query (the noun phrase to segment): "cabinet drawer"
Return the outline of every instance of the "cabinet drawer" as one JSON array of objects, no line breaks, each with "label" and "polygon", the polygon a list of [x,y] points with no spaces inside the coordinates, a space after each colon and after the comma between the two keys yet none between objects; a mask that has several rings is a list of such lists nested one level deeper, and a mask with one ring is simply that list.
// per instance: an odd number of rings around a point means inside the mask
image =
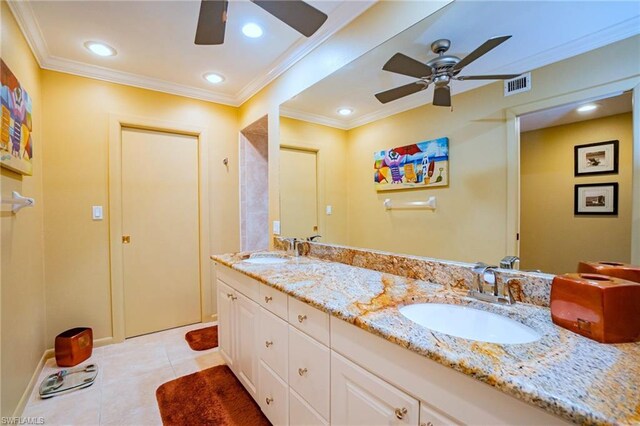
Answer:
[{"label": "cabinet drawer", "polygon": [[329,314],[312,307],[292,297],[289,297],[288,310],[288,321],[297,328],[327,346],[329,346]]},{"label": "cabinet drawer", "polygon": [[418,425],[419,411],[419,401],[391,385],[336,353],[332,351],[331,362],[331,423],[338,425]]},{"label": "cabinet drawer", "polygon": [[259,290],[260,296],[259,304],[265,308],[286,321],[287,319],[287,300],[288,296],[284,293],[276,289],[262,283]]},{"label": "cabinet drawer", "polygon": [[290,390],[290,395],[289,402],[290,406],[289,419],[291,425],[302,426],[327,426],[330,424],[318,413],[300,396],[292,390]]},{"label": "cabinet drawer", "polygon": [[216,268],[216,278],[222,281],[229,286],[245,295],[250,299],[257,302],[259,299],[259,282],[241,273],[223,265],[218,264]]},{"label": "cabinet drawer", "polygon": [[289,325],[289,386],[301,396],[324,418],[329,418],[329,403],[330,397],[329,393],[330,379],[330,352],[328,348]]},{"label": "cabinet drawer", "polygon": [[288,390],[287,384],[282,381],[264,362],[260,361],[259,374],[259,404],[263,412],[273,425],[287,425],[289,417]]},{"label": "cabinet drawer", "polygon": [[260,358],[276,373],[286,382],[288,371],[288,324],[265,309],[261,307],[260,312],[260,316],[258,348]]},{"label": "cabinet drawer", "polygon": [[458,425],[463,424],[454,420],[425,403],[421,401],[420,404],[420,426],[441,426]]}]

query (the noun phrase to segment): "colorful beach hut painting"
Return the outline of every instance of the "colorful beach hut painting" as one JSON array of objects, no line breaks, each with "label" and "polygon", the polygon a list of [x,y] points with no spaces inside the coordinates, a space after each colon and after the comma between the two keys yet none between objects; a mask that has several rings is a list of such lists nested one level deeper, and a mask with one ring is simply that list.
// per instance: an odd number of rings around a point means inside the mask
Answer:
[{"label": "colorful beach hut painting", "polygon": [[376,152],[374,156],[374,182],[378,191],[444,186],[448,185],[448,137],[425,141],[410,145]]},{"label": "colorful beach hut painting", "polygon": [[0,165],[25,175],[32,175],[33,142],[32,137],[32,100],[11,71],[1,59],[0,62],[0,103],[1,107],[0,150]]}]

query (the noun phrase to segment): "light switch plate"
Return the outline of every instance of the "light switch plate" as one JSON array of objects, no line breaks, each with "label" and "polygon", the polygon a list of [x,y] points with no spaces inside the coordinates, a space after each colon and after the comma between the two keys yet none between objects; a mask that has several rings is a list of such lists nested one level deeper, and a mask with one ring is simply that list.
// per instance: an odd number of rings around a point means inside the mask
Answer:
[{"label": "light switch plate", "polygon": [[101,206],[92,206],[92,219],[95,220],[102,220],[103,218],[103,207]]},{"label": "light switch plate", "polygon": [[273,221],[273,234],[276,235],[280,235],[280,221]]},{"label": "light switch plate", "polygon": [[326,215],[332,215],[332,205],[327,205],[326,208]]}]

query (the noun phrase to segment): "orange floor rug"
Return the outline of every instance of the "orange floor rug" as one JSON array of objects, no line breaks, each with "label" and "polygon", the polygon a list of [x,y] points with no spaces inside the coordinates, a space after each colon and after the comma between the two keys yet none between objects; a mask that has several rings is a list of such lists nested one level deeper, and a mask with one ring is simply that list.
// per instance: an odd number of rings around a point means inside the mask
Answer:
[{"label": "orange floor rug", "polygon": [[214,348],[218,346],[218,326],[211,326],[186,333],[185,338],[191,349],[197,351],[201,351],[210,349]]},{"label": "orange floor rug", "polygon": [[267,426],[272,425],[261,411],[259,407],[226,365],[211,368],[176,379],[161,385],[156,391],[156,396],[162,420],[164,426],[184,425],[249,426]]}]

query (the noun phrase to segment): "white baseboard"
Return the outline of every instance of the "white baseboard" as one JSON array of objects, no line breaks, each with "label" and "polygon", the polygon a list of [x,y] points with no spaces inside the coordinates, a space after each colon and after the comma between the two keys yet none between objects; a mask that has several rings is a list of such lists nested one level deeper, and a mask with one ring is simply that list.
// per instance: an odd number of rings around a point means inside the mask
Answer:
[{"label": "white baseboard", "polygon": [[[39,377],[48,359],[54,358],[55,354],[54,349],[50,348],[45,350],[37,365],[28,385],[18,403],[14,412],[13,417],[21,417],[32,393],[37,383]],[[94,348],[108,345],[114,343],[113,337],[104,337],[106,338],[95,339],[93,343]]]}]

